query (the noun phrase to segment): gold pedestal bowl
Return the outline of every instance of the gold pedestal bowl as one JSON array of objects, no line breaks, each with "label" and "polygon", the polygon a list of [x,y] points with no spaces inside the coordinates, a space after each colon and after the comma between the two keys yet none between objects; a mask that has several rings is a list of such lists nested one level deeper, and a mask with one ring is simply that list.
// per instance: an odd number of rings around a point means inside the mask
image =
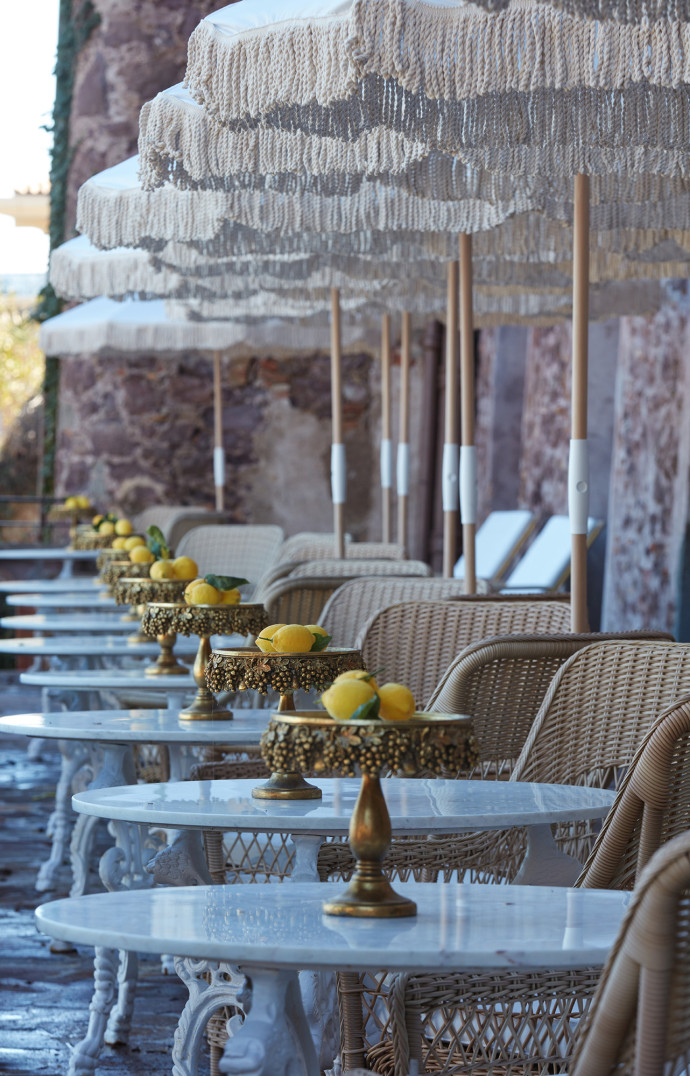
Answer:
[{"label": "gold pedestal bowl", "polygon": [[221,708],[208,684],[207,669],[212,653],[210,643],[210,635],[258,635],[268,622],[268,617],[262,604],[256,603],[193,605],[160,601],[148,603],[142,621],[142,631],[159,636],[165,633],[173,633],[199,636],[199,646],[193,668],[194,679],[197,685],[197,694],[192,704],[180,712],[180,719],[232,719],[232,712]]},{"label": "gold pedestal bowl", "polygon": [[[151,564],[135,564],[128,559],[109,558],[100,570],[99,580],[108,587],[109,593],[113,594],[113,589],[116,583],[123,578],[129,578],[136,579],[149,577]],[[122,558],[123,554],[119,551]]]},{"label": "gold pedestal bowl", "polygon": [[76,527],[74,535],[71,535],[71,547],[76,550],[83,550],[87,551],[108,549],[112,547],[112,543],[116,534],[102,535],[90,526],[85,527]]},{"label": "gold pedestal bowl", "polygon": [[[362,656],[360,650],[345,648],[329,648],[316,652],[294,653],[265,653],[253,646],[241,648],[213,650],[207,670],[207,681],[212,690],[255,690],[264,695],[271,689],[279,694],[278,712],[294,712],[294,690],[323,691],[343,672],[362,667]],[[276,799],[300,799],[321,798],[321,790],[305,781],[298,766],[287,767],[274,766],[269,781],[253,789],[252,794],[255,798]]]},{"label": "gold pedestal bowl", "polygon": [[101,549],[98,553],[96,561],[96,566],[98,571],[101,573],[108,563],[118,560],[118,561],[122,561],[125,552],[121,549],[113,549],[112,547]]},{"label": "gold pedestal bowl", "polygon": [[53,505],[49,511],[47,519],[51,522],[68,522],[70,525],[69,535],[71,548],[75,548],[74,543],[77,534],[80,521],[85,520],[89,520],[95,513],[95,508],[91,505],[85,508],[73,508],[63,505]]},{"label": "gold pedestal bowl", "polygon": [[262,755],[269,768],[304,769],[335,771],[345,776],[361,775],[362,783],[350,823],[349,843],[356,860],[356,869],[348,886],[342,895],[324,903],[323,910],[329,915],[380,918],[413,916],[417,910],[414,902],[395,893],[382,869],[382,862],[391,841],[391,823],[381,785],[380,774],[387,771],[404,775],[417,773],[421,770],[433,772],[470,770],[478,761],[479,754],[470,718],[457,715],[417,713],[407,721],[361,720],[340,721],[312,711],[274,714],[262,739]]},{"label": "gold pedestal bowl", "polygon": [[[113,594],[117,604],[130,604],[133,608],[138,606],[142,607],[133,619],[141,619],[147,602],[181,602],[188,581],[180,580],[152,580],[148,578],[135,578],[131,576],[123,576],[113,585]],[[155,634],[161,652],[155,663],[146,669],[146,674],[153,676],[175,674],[188,671],[186,666],[178,662],[173,653],[176,637],[175,632]],[[130,638],[132,642],[149,641],[152,633],[147,633],[142,630]]]}]

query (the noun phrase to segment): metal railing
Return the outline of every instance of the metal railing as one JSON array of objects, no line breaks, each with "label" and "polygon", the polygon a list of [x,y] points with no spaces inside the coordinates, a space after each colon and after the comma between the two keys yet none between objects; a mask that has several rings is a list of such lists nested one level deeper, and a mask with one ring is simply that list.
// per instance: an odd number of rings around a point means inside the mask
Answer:
[{"label": "metal railing", "polygon": [[[25,545],[27,541],[15,542],[8,538],[8,532],[21,530],[33,537],[33,544],[40,545],[51,541],[53,528],[57,526],[65,527],[64,523],[53,522],[48,519],[48,514],[52,505],[63,502],[63,498],[20,495],[0,495],[0,546]],[[16,518],[7,507],[13,505],[33,505],[36,509],[31,518]]]}]

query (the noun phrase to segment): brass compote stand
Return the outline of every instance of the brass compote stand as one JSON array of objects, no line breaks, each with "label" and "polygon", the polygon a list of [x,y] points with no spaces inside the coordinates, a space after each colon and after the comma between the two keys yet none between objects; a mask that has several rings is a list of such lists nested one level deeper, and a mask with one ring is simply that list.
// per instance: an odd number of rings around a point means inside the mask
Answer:
[{"label": "brass compote stand", "polygon": [[77,533],[78,524],[83,520],[88,520],[95,512],[95,508],[91,505],[85,508],[70,508],[63,504],[61,505],[55,505],[51,507],[48,517],[50,521],[70,523],[69,537],[71,546],[75,549],[74,543]]},{"label": "brass compote stand", "polygon": [[[132,563],[129,559],[117,559],[110,557],[100,570],[99,580],[108,588],[108,592],[112,595],[115,584],[122,578],[149,578],[151,564]],[[118,551],[121,558],[123,551]]]},{"label": "brass compote stand", "polygon": [[147,604],[142,620],[142,630],[150,635],[155,634],[159,639],[167,633],[174,633],[199,636],[199,645],[193,668],[193,674],[198,690],[192,704],[180,712],[179,717],[187,719],[233,719],[232,711],[221,709],[208,684],[207,668],[212,655],[210,640],[211,635],[258,635],[268,623],[268,617],[264,608],[260,603],[248,603],[204,605],[154,601]]},{"label": "brass compote stand", "polygon": [[347,777],[361,774],[362,782],[350,824],[349,843],[357,862],[351,881],[342,895],[323,904],[323,911],[331,915],[380,918],[412,916],[418,911],[414,902],[395,893],[381,867],[392,836],[390,818],[380,782],[381,771],[410,774],[422,771],[455,773],[468,770],[478,762],[479,754],[470,718],[456,715],[418,713],[406,721],[364,720],[341,721],[309,711],[293,713],[274,714],[262,739],[262,755],[268,766],[336,771]]},{"label": "brass compote stand", "polygon": [[82,527],[76,527],[74,536],[72,539],[72,548],[79,550],[101,550],[111,548],[113,540],[116,536],[115,534],[103,535],[91,527],[91,525],[87,525],[82,530]]},{"label": "brass compote stand", "polygon": [[[148,578],[135,578],[126,575],[114,584],[113,591],[116,603],[142,607],[142,616],[147,602],[162,601],[180,602],[183,597],[188,581],[182,580],[152,580]],[[188,671],[186,666],[177,661],[173,653],[176,637],[175,633],[162,633],[155,635],[161,652],[154,664],[146,668],[146,674],[151,676],[177,674]],[[149,641],[150,635],[141,630],[135,635],[130,637],[132,642]]]},{"label": "brass compote stand", "polygon": [[[343,672],[361,667],[362,657],[360,650],[345,648],[328,648],[315,652],[291,653],[265,653],[254,646],[241,648],[213,650],[207,670],[207,682],[212,690],[255,690],[264,695],[271,689],[279,693],[279,713],[294,711],[294,690],[323,691]],[[271,767],[272,773],[268,781],[252,790],[253,797],[268,799],[303,799],[322,798],[321,790],[304,779],[298,765],[285,766],[279,763]]]}]

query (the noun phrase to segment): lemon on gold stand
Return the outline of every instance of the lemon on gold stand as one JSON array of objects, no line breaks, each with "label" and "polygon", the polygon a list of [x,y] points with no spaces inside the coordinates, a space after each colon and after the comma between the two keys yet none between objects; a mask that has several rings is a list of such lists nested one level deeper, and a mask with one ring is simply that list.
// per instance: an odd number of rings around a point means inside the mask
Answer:
[{"label": "lemon on gold stand", "polygon": [[370,918],[408,917],[416,914],[416,903],[395,893],[382,868],[382,863],[392,837],[390,819],[379,775],[385,771],[413,774],[420,771],[457,773],[475,766],[479,757],[471,719],[460,715],[417,713],[406,721],[364,720],[340,721],[312,711],[274,714],[262,738],[262,755],[268,766],[336,771],[346,776],[361,774],[362,782],[350,823],[349,842],[356,859],[356,869],[347,888],[341,895],[324,903],[323,911],[330,915]]},{"label": "lemon on gold stand", "polygon": [[210,636],[231,634],[256,635],[268,624],[268,617],[262,604],[256,603],[194,605],[178,602],[148,602],[142,621],[142,630],[158,636],[162,632],[199,636],[199,644],[193,668],[193,674],[197,689],[197,693],[191,705],[179,712],[182,719],[228,720],[233,718],[232,712],[220,707],[207,682],[207,667],[212,653],[210,643]]},{"label": "lemon on gold stand", "polygon": [[[288,713],[294,710],[294,691],[298,689],[323,691],[343,672],[361,667],[362,654],[358,649],[328,647],[320,651],[293,653],[263,652],[254,646],[238,648],[213,650],[207,671],[207,680],[212,690],[255,690],[264,695],[271,689],[279,694],[278,712]],[[260,799],[302,799],[321,798],[321,790],[305,780],[298,766],[287,767],[276,765],[268,781],[252,790],[252,797]]]}]

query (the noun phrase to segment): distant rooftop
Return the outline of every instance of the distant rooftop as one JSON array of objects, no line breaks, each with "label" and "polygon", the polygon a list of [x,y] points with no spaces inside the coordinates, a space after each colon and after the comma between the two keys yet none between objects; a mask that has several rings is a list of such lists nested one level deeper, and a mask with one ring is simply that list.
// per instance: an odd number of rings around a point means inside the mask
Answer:
[{"label": "distant rooftop", "polygon": [[16,190],[11,198],[0,198],[0,214],[5,214],[13,217],[17,226],[36,227],[47,233],[49,229],[50,208],[49,203],[49,193],[44,190],[33,191],[29,190],[21,192]]}]

